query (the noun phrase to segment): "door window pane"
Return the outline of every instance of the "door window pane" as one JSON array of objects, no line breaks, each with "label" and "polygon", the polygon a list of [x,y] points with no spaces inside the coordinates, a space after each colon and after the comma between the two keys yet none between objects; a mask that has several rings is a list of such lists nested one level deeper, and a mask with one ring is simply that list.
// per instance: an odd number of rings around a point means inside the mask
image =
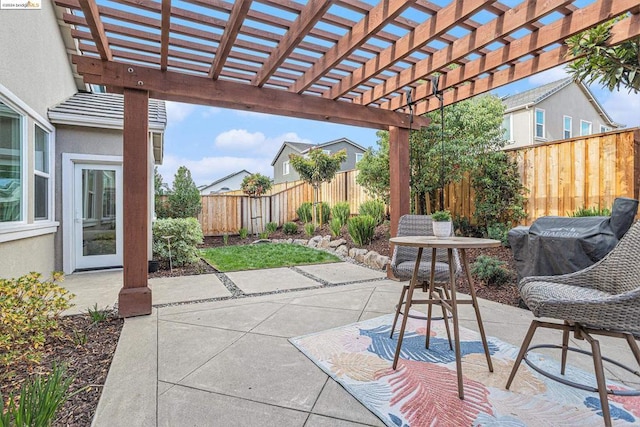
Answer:
[{"label": "door window pane", "polygon": [[22,196],[23,192],[22,171],[22,141],[21,116],[8,106],[0,101],[0,222],[22,221]]},{"label": "door window pane", "polygon": [[83,256],[100,255],[110,255],[116,253],[116,182],[114,170],[104,170],[82,169],[82,176],[83,188],[82,192],[83,214]]}]

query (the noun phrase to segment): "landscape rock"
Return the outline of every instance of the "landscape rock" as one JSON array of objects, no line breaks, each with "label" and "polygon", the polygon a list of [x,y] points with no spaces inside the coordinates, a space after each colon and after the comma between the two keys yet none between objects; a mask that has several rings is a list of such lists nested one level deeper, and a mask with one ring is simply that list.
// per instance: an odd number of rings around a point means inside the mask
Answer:
[{"label": "landscape rock", "polygon": [[349,255],[349,251],[346,245],[340,245],[336,250],[336,254],[340,256],[345,257]]},{"label": "landscape rock", "polygon": [[303,245],[305,246],[309,244],[309,241],[304,239],[296,239],[291,241],[293,242],[291,243],[299,245]]},{"label": "landscape rock", "polygon": [[318,247],[320,242],[322,241],[322,236],[315,236],[308,241],[308,246],[311,247]]},{"label": "landscape rock", "polygon": [[253,240],[252,244],[258,244],[271,243],[273,242],[269,239],[259,239],[254,241]]},{"label": "landscape rock", "polygon": [[329,246],[331,248],[337,248],[342,245],[344,245],[347,243],[345,239],[344,239],[341,238],[336,240],[330,241]]},{"label": "landscape rock", "polygon": [[328,248],[330,244],[331,238],[331,236],[323,236],[319,244],[319,247],[326,248]]},{"label": "landscape rock", "polygon": [[357,262],[364,263],[364,258],[367,253],[367,249],[352,248],[349,252],[349,256],[355,259]]}]

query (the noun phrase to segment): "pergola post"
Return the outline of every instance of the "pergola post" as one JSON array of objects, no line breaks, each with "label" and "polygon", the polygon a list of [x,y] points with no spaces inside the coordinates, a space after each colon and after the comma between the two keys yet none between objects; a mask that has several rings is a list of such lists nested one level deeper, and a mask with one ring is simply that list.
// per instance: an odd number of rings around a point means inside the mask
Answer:
[{"label": "pergola post", "polygon": [[394,238],[397,234],[399,218],[403,215],[410,213],[410,180],[409,129],[396,127],[389,127],[389,157],[390,179],[390,212],[391,218],[390,233]]},{"label": "pergola post", "polygon": [[149,92],[145,91],[125,88],[124,93],[123,170],[123,206],[124,218],[123,287],[120,291],[118,304],[119,314],[123,317],[127,317],[150,314],[152,310],[152,298],[151,291],[148,285],[148,244],[149,208],[148,186],[149,174],[148,107]]}]

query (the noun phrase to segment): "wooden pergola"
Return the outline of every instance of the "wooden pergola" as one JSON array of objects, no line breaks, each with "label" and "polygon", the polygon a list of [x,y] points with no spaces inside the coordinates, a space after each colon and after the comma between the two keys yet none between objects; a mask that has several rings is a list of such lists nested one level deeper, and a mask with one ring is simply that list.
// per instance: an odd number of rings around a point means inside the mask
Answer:
[{"label": "wooden pergola", "polygon": [[[124,285],[119,297],[119,311],[124,317],[151,313],[151,292],[147,285],[148,191],[149,187],[147,109],[148,97],[389,130],[392,232],[395,236],[398,218],[409,211],[409,130],[429,124],[421,115],[439,107],[430,77],[440,75],[437,89],[443,92],[445,106],[573,60],[563,40],[570,36],[617,16],[628,15],[614,25],[608,44],[615,45],[640,34],[640,8],[637,0],[592,0],[587,6],[577,7],[572,0],[522,0],[512,8],[513,1],[451,0],[234,0],[54,0],[64,10],[63,20],[70,25],[79,53],[72,58],[86,83],[106,86],[109,91],[124,93],[125,107],[123,163],[124,173]],[[415,116],[409,115],[408,100],[412,100]]]}]

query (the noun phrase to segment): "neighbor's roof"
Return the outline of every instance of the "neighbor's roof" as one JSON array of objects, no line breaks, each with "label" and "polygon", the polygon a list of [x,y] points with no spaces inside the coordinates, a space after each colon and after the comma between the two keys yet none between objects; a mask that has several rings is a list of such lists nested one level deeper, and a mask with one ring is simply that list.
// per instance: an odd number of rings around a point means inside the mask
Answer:
[{"label": "neighbor's roof", "polygon": [[276,154],[270,166],[274,166],[277,160],[286,146],[290,147],[296,151],[302,154],[307,152],[313,148],[322,148],[336,144],[344,142],[349,144],[364,152],[367,150],[363,147],[347,138],[343,137],[338,139],[319,144],[313,144],[297,142],[291,142],[285,141],[280,148]]},{"label": "neighbor's roof", "polygon": [[[541,102],[573,83],[575,79],[569,77],[546,84],[526,91],[521,93],[506,97],[502,99],[506,112],[518,110],[528,106],[535,105]],[[597,111],[611,126],[618,127],[623,126],[614,122],[597,100],[586,85],[580,81],[575,81],[579,88],[581,89]]]},{"label": "neighbor's roof", "polygon": [[[123,129],[124,105],[124,95],[108,93],[99,93],[79,92],[57,105],[49,109],[48,116],[50,121],[55,124],[60,124],[115,129]],[[165,101],[149,99],[149,130],[162,130],[166,129],[167,119]]]},{"label": "neighbor's roof", "polygon": [[251,176],[251,172],[248,171],[244,169],[230,174],[215,181],[209,184],[198,187],[199,189],[203,189],[214,185],[224,181],[230,178],[240,174],[245,173]]}]

